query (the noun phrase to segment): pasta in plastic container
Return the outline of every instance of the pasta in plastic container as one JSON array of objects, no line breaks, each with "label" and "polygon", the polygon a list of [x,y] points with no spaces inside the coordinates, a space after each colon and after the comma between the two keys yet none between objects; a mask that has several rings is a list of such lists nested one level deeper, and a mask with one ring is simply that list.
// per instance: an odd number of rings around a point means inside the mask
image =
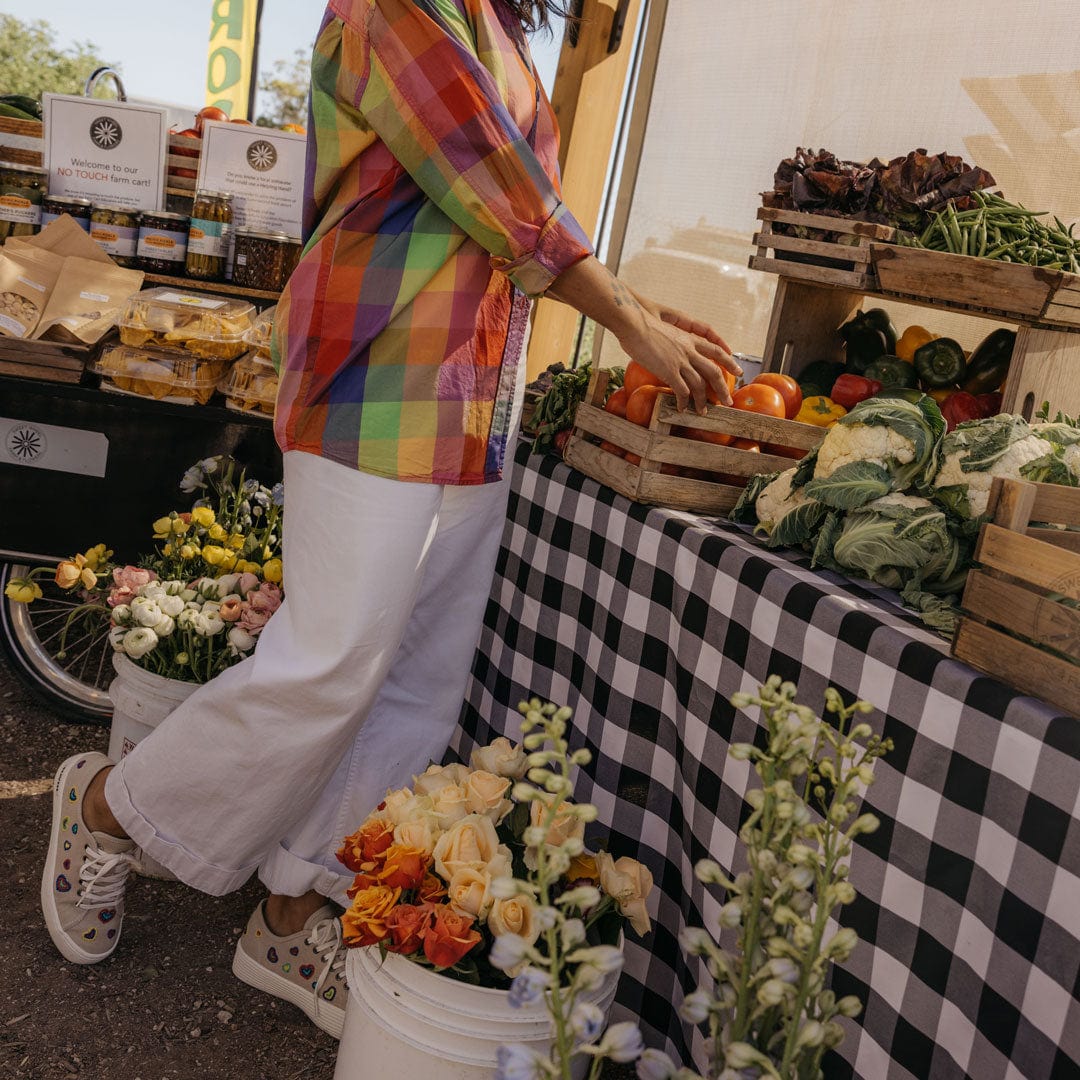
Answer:
[{"label": "pasta in plastic container", "polygon": [[278,386],[278,377],[271,361],[253,350],[232,365],[222,379],[219,388],[226,398],[226,406],[237,411],[273,417]]},{"label": "pasta in plastic container", "polygon": [[230,362],[220,358],[201,358],[179,349],[141,348],[120,344],[106,349],[90,369],[103,377],[102,389],[112,392],[135,395],[178,404],[205,404],[210,400]]},{"label": "pasta in plastic container", "polygon": [[161,287],[140,292],[131,298],[120,321],[120,338],[124,345],[139,348],[146,346],[181,348],[198,357],[227,360],[238,358],[247,348],[243,336],[252,326],[255,307],[246,301]]},{"label": "pasta in plastic container", "polygon": [[274,318],[276,311],[276,305],[265,309],[258,314],[250,327],[244,334],[244,342],[261,357],[270,359],[270,344]]}]

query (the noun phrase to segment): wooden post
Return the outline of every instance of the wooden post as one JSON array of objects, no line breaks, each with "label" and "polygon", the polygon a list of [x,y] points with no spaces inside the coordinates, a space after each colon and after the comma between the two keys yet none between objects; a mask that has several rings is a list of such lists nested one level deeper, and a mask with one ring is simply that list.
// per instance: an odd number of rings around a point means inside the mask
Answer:
[{"label": "wooden post", "polygon": [[[609,160],[619,120],[619,108],[627,75],[642,0],[583,0],[576,42],[568,31],[562,47],[552,99],[561,132],[560,159],[563,199],[588,235],[596,237],[607,178]],[[553,300],[540,300],[535,311],[527,365],[530,380],[555,360],[568,363],[577,332],[579,315],[573,308]],[[621,37],[613,32],[618,18],[623,18]],[[618,37],[618,47],[609,52]]]}]

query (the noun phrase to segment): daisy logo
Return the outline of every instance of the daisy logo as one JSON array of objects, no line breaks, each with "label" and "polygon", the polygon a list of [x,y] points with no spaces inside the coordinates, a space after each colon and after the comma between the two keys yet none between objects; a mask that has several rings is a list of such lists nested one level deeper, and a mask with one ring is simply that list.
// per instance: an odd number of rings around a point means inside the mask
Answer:
[{"label": "daisy logo", "polygon": [[101,116],[92,121],[89,130],[91,140],[100,150],[114,150],[122,141],[123,133],[121,126],[116,120],[108,116]]},{"label": "daisy logo", "polygon": [[24,464],[32,463],[43,455],[47,448],[47,441],[43,432],[32,424],[23,423],[15,426],[8,434],[5,445],[8,452],[17,462]]},{"label": "daisy logo", "polygon": [[278,155],[274,146],[268,140],[256,140],[249,145],[246,156],[249,166],[256,171],[263,172],[271,170],[277,162]]}]

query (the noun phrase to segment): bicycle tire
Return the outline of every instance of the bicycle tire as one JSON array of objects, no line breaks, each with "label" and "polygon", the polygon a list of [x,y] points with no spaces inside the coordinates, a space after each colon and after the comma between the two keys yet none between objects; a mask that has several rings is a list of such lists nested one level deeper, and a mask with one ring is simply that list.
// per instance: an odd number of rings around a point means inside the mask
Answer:
[{"label": "bicycle tire", "polygon": [[2,564],[0,568],[0,645],[15,673],[37,699],[67,720],[84,723],[107,724],[112,716],[112,704],[106,690],[114,675],[108,638],[108,626],[103,622],[100,628],[74,629],[69,633],[64,656],[59,655],[59,640],[66,616],[79,602],[50,583],[40,583],[45,595],[28,605],[10,600],[3,592],[9,580],[27,575],[31,567],[19,564]]}]

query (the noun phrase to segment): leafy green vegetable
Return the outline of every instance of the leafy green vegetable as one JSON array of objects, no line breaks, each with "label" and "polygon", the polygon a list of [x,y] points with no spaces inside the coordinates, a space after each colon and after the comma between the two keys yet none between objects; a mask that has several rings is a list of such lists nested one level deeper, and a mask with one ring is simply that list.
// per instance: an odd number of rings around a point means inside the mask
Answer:
[{"label": "leafy green vegetable", "polygon": [[893,489],[889,471],[879,464],[864,460],[851,462],[840,467],[827,478],[811,481],[804,486],[808,496],[836,509],[854,510],[873,500],[888,494]]}]

